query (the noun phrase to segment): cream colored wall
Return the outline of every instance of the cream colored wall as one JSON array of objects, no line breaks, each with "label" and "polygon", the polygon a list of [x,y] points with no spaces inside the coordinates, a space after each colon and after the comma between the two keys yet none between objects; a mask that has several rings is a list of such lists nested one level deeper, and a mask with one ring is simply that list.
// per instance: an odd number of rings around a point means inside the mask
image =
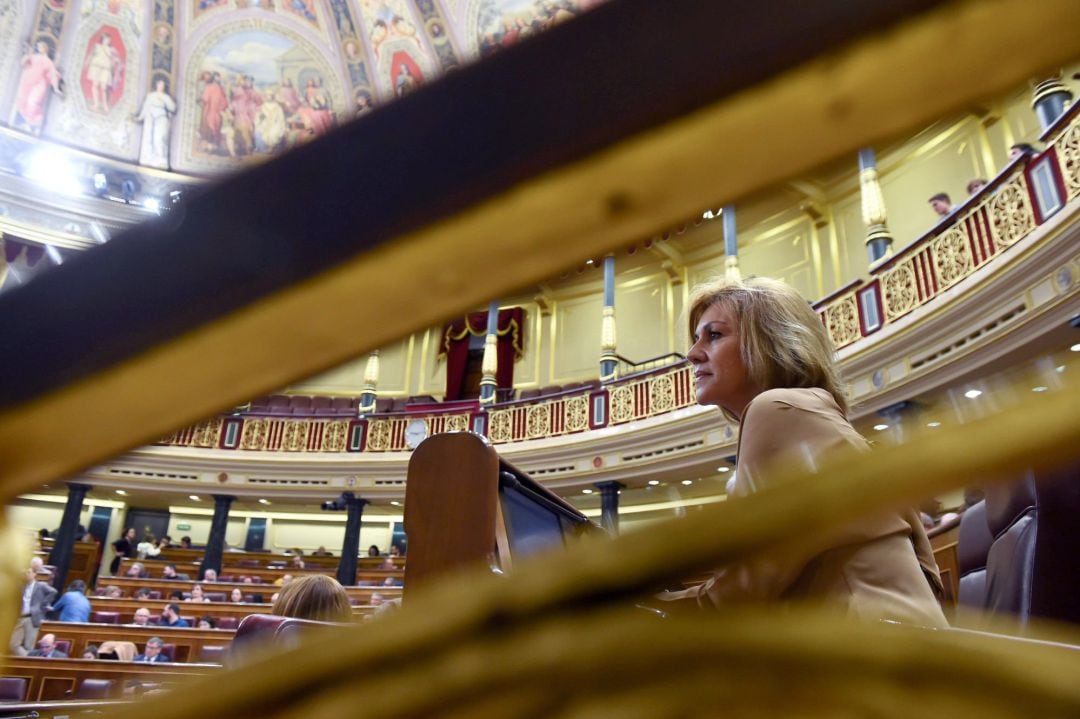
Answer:
[{"label": "cream colored wall", "polygon": [[[856,155],[736,204],[741,274],[770,276],[787,280],[811,302],[856,279],[869,277]],[[904,140],[881,143],[876,149],[880,181],[896,250],[905,246],[932,228],[938,219],[926,202],[931,195],[944,190],[957,203],[966,198],[966,182],[977,177],[991,177],[1006,164],[1009,145],[1022,141],[1036,144],[1040,129],[1031,105],[1031,87],[1025,86],[965,114],[947,118]],[[685,351],[686,343],[679,316],[689,287],[725,272],[722,221],[700,222],[676,236],[630,255],[616,253],[617,353],[636,361],[673,351]],[[602,300],[602,274],[598,260],[541,286],[539,293],[501,299],[501,307],[521,306],[525,309],[525,356],[515,364],[515,385],[519,390],[597,378]],[[381,375],[378,389],[380,396],[442,395],[445,388],[445,362],[437,358],[442,329],[434,327],[381,350]],[[294,386],[290,391],[315,394],[360,394],[365,358],[338,369]],[[1079,64],[1065,69],[1066,79],[1080,68]]]},{"label": "cream colored wall", "polygon": [[[177,544],[182,536],[189,536],[194,544],[200,545],[206,544],[209,538],[212,516],[204,514],[189,514],[182,511],[173,511],[170,516],[168,528],[169,534]],[[243,547],[246,539],[247,525],[248,519],[241,517],[231,516],[228,521],[226,532],[226,541],[230,546]],[[178,524],[189,524],[191,529],[179,529]]]},{"label": "cream colored wall", "polygon": [[[279,552],[299,547],[307,554],[322,546],[339,556],[344,538],[345,524],[344,514],[331,521],[326,520],[321,517],[304,519],[271,519],[268,527],[266,548]],[[392,521],[364,521],[361,526],[360,545],[362,554],[372,543],[385,552],[390,545],[392,534]]]}]

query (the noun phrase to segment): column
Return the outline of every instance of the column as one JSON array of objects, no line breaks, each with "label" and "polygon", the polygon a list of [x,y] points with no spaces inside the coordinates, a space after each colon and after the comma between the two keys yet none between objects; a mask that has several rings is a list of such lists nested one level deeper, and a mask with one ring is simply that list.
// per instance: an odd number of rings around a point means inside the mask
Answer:
[{"label": "column", "polygon": [[213,569],[220,575],[222,566],[222,558],[224,549],[229,510],[235,497],[228,495],[212,495],[215,503],[209,538],[207,543],[203,561],[200,567],[199,577],[201,578],[207,569]]},{"label": "column", "polygon": [[618,515],[619,497],[618,493],[625,485],[617,481],[605,481],[594,484],[596,488],[600,490],[602,507],[601,524],[604,529],[613,534],[618,534],[619,517]]},{"label": "column", "polygon": [[617,378],[616,330],[615,309],[614,303],[615,297],[615,259],[613,254],[609,254],[604,259],[603,270],[604,276],[601,336],[600,381],[609,382]]},{"label": "column", "polygon": [[736,281],[741,279],[738,256],[738,243],[736,223],[736,214],[734,205],[727,205],[722,210],[724,244],[725,248],[725,278]]},{"label": "column", "polygon": [[893,239],[887,227],[887,214],[882,192],[879,183],[874,150],[868,147],[859,151],[859,162],[863,220],[867,227],[867,233],[865,241],[868,251],[869,261],[871,265],[891,255]]},{"label": "column", "polygon": [[1046,131],[1065,111],[1073,98],[1071,91],[1064,85],[1059,76],[1037,83],[1034,89],[1032,106],[1038,118],[1042,130]]},{"label": "column", "polygon": [[490,404],[495,402],[496,398],[498,361],[497,356],[497,339],[499,306],[497,300],[489,303],[487,322],[487,331],[482,361],[482,378],[480,384],[480,404]]},{"label": "column", "polygon": [[359,550],[361,524],[363,509],[369,501],[356,497],[352,492],[346,492],[342,496],[345,502],[347,514],[347,519],[341,555],[337,573],[337,581],[344,586],[352,586],[356,584],[357,565]]},{"label": "column", "polygon": [[92,489],[92,485],[71,482],[67,483],[68,495],[61,521],[59,532],[49,557],[48,563],[55,566],[53,585],[59,592],[63,592],[66,585],[67,576],[75,543],[82,538],[76,536],[80,516],[84,499],[88,491]]},{"label": "column", "polygon": [[375,350],[368,357],[363,378],[363,387],[360,399],[359,412],[362,415],[374,412],[377,398],[376,394],[376,390],[379,379],[380,369],[379,351]]}]

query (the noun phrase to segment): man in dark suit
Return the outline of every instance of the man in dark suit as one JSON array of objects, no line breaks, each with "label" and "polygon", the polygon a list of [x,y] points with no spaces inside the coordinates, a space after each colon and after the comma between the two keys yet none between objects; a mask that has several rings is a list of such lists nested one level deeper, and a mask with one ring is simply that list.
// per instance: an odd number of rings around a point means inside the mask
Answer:
[{"label": "man in dark suit", "polygon": [[[38,581],[33,568],[28,568],[25,574],[25,584],[23,589],[20,615],[12,634],[10,642],[11,653],[26,657],[35,646],[38,632],[46,612],[57,594],[57,590],[44,581]],[[44,577],[51,579],[51,574],[45,573]]]},{"label": "man in dark suit", "polygon": [[37,648],[29,652],[29,656],[35,657],[56,658],[67,658],[68,654],[56,648],[55,635],[50,632],[42,636]]},{"label": "man in dark suit", "polygon": [[158,637],[152,637],[147,642],[143,653],[135,656],[133,661],[138,662],[147,662],[156,663],[169,661],[168,657],[162,653],[163,640]]}]

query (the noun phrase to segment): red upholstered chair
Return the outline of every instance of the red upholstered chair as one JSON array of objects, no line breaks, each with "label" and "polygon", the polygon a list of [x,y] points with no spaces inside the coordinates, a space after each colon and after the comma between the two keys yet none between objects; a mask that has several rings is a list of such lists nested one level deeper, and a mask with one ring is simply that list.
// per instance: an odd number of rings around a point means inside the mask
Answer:
[{"label": "red upholstered chair", "polygon": [[207,592],[204,596],[212,602],[226,602],[227,598],[226,594],[221,592]]},{"label": "red upholstered chair", "polygon": [[[176,645],[173,643],[163,643],[161,649],[161,653],[166,656],[169,662],[173,662],[177,661],[176,656]],[[145,653],[145,646],[144,651]]]},{"label": "red upholstered chair", "polygon": [[519,391],[519,399],[524,400],[528,399],[532,399],[540,396],[541,390],[537,388],[531,388]]},{"label": "red upholstered chair", "polygon": [[226,646],[209,645],[205,645],[201,647],[198,657],[198,663],[223,664],[226,650]]},{"label": "red upholstered chair", "polygon": [[392,411],[393,405],[393,400],[389,398],[377,398],[375,405],[375,413],[386,413]]},{"label": "red upholstered chair", "polygon": [[153,600],[158,600],[162,599],[162,594],[160,590],[150,590],[149,594],[149,598]]},{"label": "red upholstered chair", "polygon": [[406,398],[394,398],[391,403],[390,408],[386,411],[393,412],[404,412],[409,400]]},{"label": "red upholstered chair", "polygon": [[237,565],[241,567],[257,568],[261,565],[260,560],[254,559],[242,559],[237,562]]},{"label": "red upholstered chair", "polygon": [[217,621],[217,629],[236,629],[239,624],[238,620],[234,617],[220,617]]},{"label": "red upholstered chair", "polygon": [[83,680],[74,694],[74,699],[105,699],[113,697],[116,692],[116,686],[114,680],[88,678]]},{"label": "red upholstered chair", "polygon": [[307,396],[292,396],[290,399],[290,413],[296,415],[308,415],[312,414],[312,398]]},{"label": "red upholstered chair", "polygon": [[316,396],[311,398],[310,403],[310,408],[314,414],[329,414],[332,407],[332,400],[330,397],[322,396]]},{"label": "red upholstered chair", "polygon": [[91,615],[90,619],[92,623],[119,624],[120,622],[120,616],[119,612],[94,611]]},{"label": "red upholstered chair", "polygon": [[28,679],[24,677],[0,677],[0,703],[17,703],[25,701],[29,683]]},{"label": "red upholstered chair", "polygon": [[259,576],[253,576],[251,581],[255,584],[260,584],[263,582],[263,578]]},{"label": "red upholstered chair", "polygon": [[55,641],[55,645],[56,649],[66,654],[70,657],[71,651],[71,642],[72,641],[68,640],[59,639]]},{"label": "red upholstered chair", "polygon": [[267,407],[268,414],[290,414],[290,397],[282,395],[272,395],[268,398]]},{"label": "red upholstered chair", "polygon": [[261,595],[251,594],[245,593],[243,596],[243,601],[246,603],[262,603],[263,599]]},{"label": "red upholstered chair", "polygon": [[331,407],[333,414],[345,416],[355,415],[358,410],[358,400],[351,397],[336,397],[332,399]]}]

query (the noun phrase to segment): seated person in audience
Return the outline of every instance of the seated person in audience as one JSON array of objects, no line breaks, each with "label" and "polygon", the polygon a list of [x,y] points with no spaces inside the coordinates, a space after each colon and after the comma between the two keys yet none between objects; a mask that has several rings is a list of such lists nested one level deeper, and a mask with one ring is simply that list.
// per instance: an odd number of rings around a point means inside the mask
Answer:
[{"label": "seated person in audience", "polygon": [[116,599],[123,598],[124,594],[122,590],[118,587],[114,585],[109,585],[105,588],[103,596],[107,598],[111,598]]},{"label": "seated person in audience", "polygon": [[183,549],[192,549],[192,544],[190,536],[182,536],[180,542],[180,547]]},{"label": "seated person in audience", "polygon": [[392,577],[386,577],[383,582],[382,586],[387,587],[391,587],[402,586],[402,582],[398,578]]},{"label": "seated person in audience", "polygon": [[301,555],[295,555],[292,557],[291,564],[292,568],[297,569],[305,569],[305,562]]},{"label": "seated person in audience", "polygon": [[244,576],[241,581],[245,584],[254,584],[254,580],[253,577],[249,576]]},{"label": "seated person in audience", "polygon": [[986,179],[982,178],[976,178],[968,182],[966,188],[969,196],[975,195],[985,187],[988,183]]},{"label": "seated person in audience", "polygon": [[285,586],[289,584],[293,580],[293,576],[290,574],[286,574],[276,579],[274,584],[278,586]]},{"label": "seated person in audience", "polygon": [[177,589],[170,592],[168,598],[170,600],[181,601],[185,601],[185,595],[183,591],[179,589]]},{"label": "seated person in audience", "polygon": [[133,562],[125,573],[125,577],[132,578],[145,578],[149,577],[149,573],[145,569],[144,565],[139,562]]},{"label": "seated person in audience", "polygon": [[233,588],[230,594],[230,601],[234,603],[244,603],[244,598],[243,593],[240,588]]},{"label": "seated person in audience", "polygon": [[132,597],[137,600],[147,600],[151,598],[151,589],[144,587],[139,587],[133,592]]},{"label": "seated person in audience", "polygon": [[951,199],[947,193],[940,192],[930,197],[928,201],[933,211],[940,217],[945,217],[952,213],[952,206]]},{"label": "seated person in audience", "polygon": [[29,652],[29,656],[35,657],[56,658],[67,658],[68,655],[56,648],[55,635],[51,633],[47,633],[41,637],[36,648]]},{"label": "seated person in audience", "polygon": [[373,592],[370,597],[369,601],[369,605],[374,607],[378,607],[382,605],[386,600],[382,594],[377,592]]},{"label": "seated person in audience", "polygon": [[350,622],[352,618],[352,610],[348,595],[344,588],[334,579],[324,575],[308,575],[297,578],[282,588],[273,604],[272,614],[289,617],[334,622]]},{"label": "seated person in audience", "polygon": [[170,563],[165,565],[162,571],[162,579],[175,580],[190,581],[189,575],[177,572],[175,565]]},{"label": "seated person in audience", "polygon": [[91,608],[90,603],[85,594],[86,588],[85,582],[81,580],[75,580],[69,584],[67,591],[53,606],[53,610],[58,613],[58,620],[62,622],[78,622],[85,623],[89,621]]},{"label": "seated person in audience", "polygon": [[376,608],[374,612],[365,618],[374,618],[386,615],[387,614],[392,613],[401,608],[402,599],[400,596],[392,599],[384,601]]},{"label": "seated person in audience", "polygon": [[30,561],[30,569],[32,569],[35,574],[41,573],[44,569],[44,561],[42,557],[38,556],[33,556]]},{"label": "seated person in audience", "polygon": [[90,644],[85,647],[81,656],[82,659],[91,659],[95,660],[98,659],[98,646],[94,644]]},{"label": "seated person in audience", "polygon": [[397,568],[392,557],[388,557],[379,565],[378,569],[386,571],[396,570]]},{"label": "seated person in audience", "polygon": [[333,556],[331,552],[327,550],[325,546],[321,545],[313,552],[313,556],[321,556],[326,557]]},{"label": "seated person in audience", "polygon": [[157,557],[160,553],[160,549],[156,537],[151,533],[146,533],[141,542],[139,542],[136,548],[137,556],[142,559]]},{"label": "seated person in audience", "polygon": [[161,626],[165,626],[177,628],[182,627],[190,627],[190,623],[185,619],[180,616],[180,606],[175,603],[168,603],[163,611]]},{"label": "seated person in audience", "polygon": [[381,553],[377,545],[371,545],[368,550],[368,557],[379,557]]},{"label": "seated person in audience", "polygon": [[216,628],[217,624],[217,620],[213,616],[207,615],[200,618],[198,622],[197,628],[202,629],[212,629]]},{"label": "seated person in audience", "polygon": [[164,535],[158,542],[158,546],[159,550],[169,548],[172,544],[172,539],[170,535]]},{"label": "seated person in audience", "polygon": [[203,573],[203,581],[209,583],[218,582],[218,573],[215,569],[211,568],[207,568]]},{"label": "seated person in audience", "polygon": [[201,584],[196,583],[192,586],[192,590],[190,596],[186,601],[197,602],[209,602],[210,600],[206,598]]},{"label": "seated person in audience", "polygon": [[1030,143],[1016,143],[1010,147],[1009,154],[1009,160],[1011,161],[1023,156],[1037,153],[1037,150]]},{"label": "seated person in audience", "polygon": [[388,556],[392,557],[396,557],[401,556],[401,552],[397,545],[392,544],[389,549]]},{"label": "seated person in audience", "polygon": [[161,653],[162,647],[164,643],[162,639],[158,637],[152,637],[147,642],[143,653],[135,656],[133,661],[138,662],[161,663],[165,663],[169,661],[167,657]]},{"label": "seated person in audience", "polygon": [[134,611],[132,626],[146,626],[150,625],[151,610],[145,607],[140,607]]},{"label": "seated person in audience", "polygon": [[276,603],[278,599],[280,594],[279,592],[275,592],[271,597],[270,602],[271,604]]},{"label": "seated person in audience", "polygon": [[[719,406],[727,418],[740,424],[736,481],[730,501],[772,490],[784,479],[776,471],[777,461],[814,470],[829,454],[846,449],[869,450],[868,442],[849,424],[843,382],[835,363],[835,352],[820,318],[797,292],[783,282],[760,277],[736,281],[721,279],[695,288],[687,303],[691,344],[687,357],[694,370],[697,403]],[[929,542],[913,506],[855,520],[834,528],[824,537],[810,537],[790,556],[757,556],[716,570],[708,580],[689,589],[662,593],[660,599],[717,610],[736,602],[815,602],[836,608],[855,619],[904,621],[930,627],[948,626],[937,600],[943,590]]]}]

